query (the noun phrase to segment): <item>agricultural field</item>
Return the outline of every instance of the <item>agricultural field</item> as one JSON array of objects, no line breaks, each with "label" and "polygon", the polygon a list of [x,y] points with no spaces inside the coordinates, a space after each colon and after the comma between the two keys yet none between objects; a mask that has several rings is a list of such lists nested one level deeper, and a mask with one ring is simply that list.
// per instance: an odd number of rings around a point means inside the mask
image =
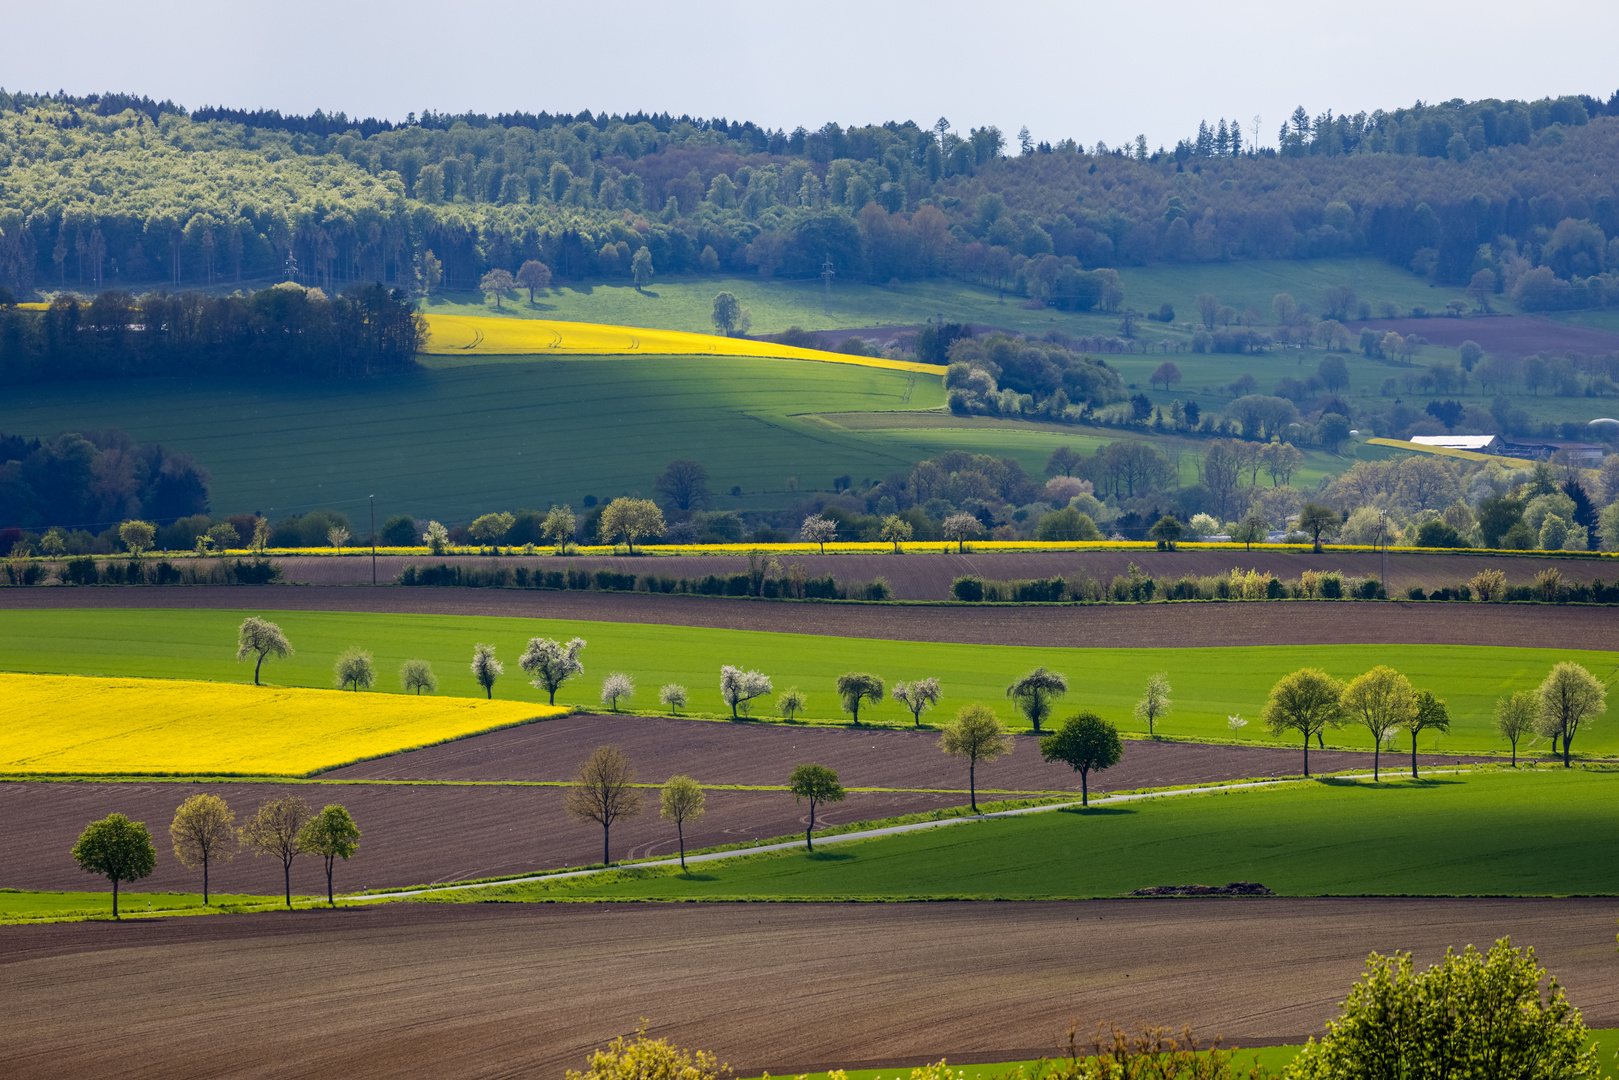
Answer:
[{"label": "agricultural field", "polygon": [[[917,642],[818,635],[580,620],[283,611],[262,613],[278,621],[297,650],[295,658],[266,665],[267,678],[283,686],[331,686],[331,663],[342,650],[355,645],[374,651],[382,692],[398,690],[391,673],[407,658],[431,660],[445,696],[470,698],[479,692],[466,665],[474,642],[494,642],[509,672],[495,687],[499,701],[542,702],[544,696],[517,673],[515,661],[530,636],[586,638],[585,675],[565,685],[558,702],[595,705],[599,682],[611,670],[631,673],[640,689],[629,705],[656,713],[656,687],[673,681],[688,687],[692,712],[729,715],[717,688],[721,664],[756,668],[771,676],[777,691],[795,685],[810,696],[809,719],[842,721],[832,683],[851,668],[872,671],[890,680],[942,675],[945,689],[935,719],[975,700],[995,703],[1012,726],[1022,724],[1005,699],[1005,686],[1039,664],[1068,673],[1073,688],[1056,713],[1092,708],[1130,733],[1146,733],[1130,712],[1149,674],[1167,670],[1176,689],[1176,708],[1162,731],[1177,738],[1229,739],[1232,714],[1255,718],[1276,678],[1302,666],[1322,666],[1338,677],[1350,676],[1388,662],[1448,701],[1454,730],[1423,749],[1472,753],[1504,751],[1490,724],[1495,701],[1507,692],[1535,687],[1556,661],[1575,659],[1606,680],[1616,671],[1612,653],[1574,649],[1387,644],[1298,645],[1103,649]],[[233,660],[235,627],[247,612],[222,610],[67,610],[0,612],[0,663],[14,671],[118,678],[195,679],[238,684],[251,676]],[[1575,743],[1582,754],[1619,750],[1619,726],[1598,724]],[[911,721],[901,706],[891,702],[862,710],[862,720],[888,725]],[[1333,734],[1334,746],[1370,749],[1369,736],[1349,727]],[[1305,609],[1330,625],[1334,606],[1318,605]],[[755,703],[755,715],[770,716],[774,694]],[[1242,733],[1247,740],[1266,741],[1253,724]]]}]

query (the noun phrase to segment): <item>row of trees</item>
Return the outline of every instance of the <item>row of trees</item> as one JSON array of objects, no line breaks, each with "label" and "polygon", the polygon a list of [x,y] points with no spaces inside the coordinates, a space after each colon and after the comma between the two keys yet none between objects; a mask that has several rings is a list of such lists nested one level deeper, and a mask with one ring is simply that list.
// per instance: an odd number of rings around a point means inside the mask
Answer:
[{"label": "row of trees", "polygon": [[[178,807],[169,830],[175,857],[188,870],[201,870],[204,907],[211,903],[209,876],[211,866],[230,861],[241,848],[278,859],[283,866],[285,903],[291,908],[290,866],[298,854],[313,854],[324,860],[329,904],[335,906],[333,879],[335,860],[347,860],[356,852],[361,832],[344,805],[328,804],[317,815],[302,798],[291,796],[264,801],[240,827],[235,826],[235,815],[224,799],[207,793],[190,796]],[[148,878],[155,868],[157,855],[150,833],[142,822],[133,822],[119,812],[88,825],[70,853],[81,869],[107,878],[112,883],[113,917],[118,918],[119,884]]]}]

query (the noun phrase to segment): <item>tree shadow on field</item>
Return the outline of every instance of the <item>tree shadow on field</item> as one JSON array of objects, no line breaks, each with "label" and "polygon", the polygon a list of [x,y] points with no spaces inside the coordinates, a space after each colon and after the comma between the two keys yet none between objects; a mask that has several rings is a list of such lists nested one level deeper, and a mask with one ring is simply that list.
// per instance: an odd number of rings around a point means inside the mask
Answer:
[{"label": "tree shadow on field", "polygon": [[716,876],[707,874],[694,874],[682,872],[674,875],[674,880],[696,882],[711,882],[717,880]]},{"label": "tree shadow on field", "polygon": [[1135,808],[1127,807],[1114,807],[1100,806],[1098,807],[1068,807],[1058,811],[1060,813],[1081,816],[1109,816],[1132,815],[1138,812]]},{"label": "tree shadow on field", "polygon": [[538,311],[554,311],[558,309],[556,305],[536,301],[528,305],[529,310]]},{"label": "tree shadow on field", "polygon": [[659,293],[649,289],[643,288],[638,291],[641,296],[652,299],[657,299],[661,298]]},{"label": "tree shadow on field", "polygon": [[1346,788],[1357,788],[1373,790],[1396,790],[1415,787],[1424,788],[1461,785],[1464,781],[1458,778],[1444,777],[1411,779],[1408,774],[1398,774],[1387,771],[1381,781],[1373,781],[1368,777],[1355,778],[1345,777],[1322,777],[1317,781],[1324,786]]},{"label": "tree shadow on field", "polygon": [[853,854],[842,852],[809,851],[806,856],[811,861],[846,861],[856,858]]}]

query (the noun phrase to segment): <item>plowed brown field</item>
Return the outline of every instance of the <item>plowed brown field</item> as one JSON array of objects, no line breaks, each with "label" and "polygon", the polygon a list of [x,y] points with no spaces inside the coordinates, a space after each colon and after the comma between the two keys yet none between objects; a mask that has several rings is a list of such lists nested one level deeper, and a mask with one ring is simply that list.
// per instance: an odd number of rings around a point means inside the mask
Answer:
[{"label": "plowed brown field", "polygon": [[587,1052],[649,1018],[652,1034],[717,1052],[744,1076],[840,1065],[1012,1060],[1053,1053],[1071,1021],[1088,1031],[1101,1019],[1181,1024],[1240,1043],[1295,1041],[1319,1032],[1373,951],[1413,950],[1423,966],[1445,949],[1505,936],[1534,947],[1592,1026],[1619,1026],[1619,986],[1612,977],[1614,902],[1578,900],[1365,900],[1203,899],[980,904],[812,905],[397,905],[273,915],[0,928],[0,1047],[7,1076],[22,1080],[122,1076],[187,1080],[203,1077],[560,1077],[565,1068],[582,1068]]},{"label": "plowed brown field", "polygon": [[1411,602],[1311,601],[1072,606],[928,606],[798,603],[676,595],[441,588],[178,586],[174,587],[0,588],[0,609],[127,608],[186,608],[434,613],[635,622],[920,641],[1079,647],[1152,647],[1370,643],[1524,645],[1553,648],[1619,649],[1619,613],[1610,608]]}]

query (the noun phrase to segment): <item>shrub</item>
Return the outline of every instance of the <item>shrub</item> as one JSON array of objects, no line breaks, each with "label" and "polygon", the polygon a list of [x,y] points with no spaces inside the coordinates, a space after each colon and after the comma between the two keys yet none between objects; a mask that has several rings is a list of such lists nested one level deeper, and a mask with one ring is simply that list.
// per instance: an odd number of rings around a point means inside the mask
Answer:
[{"label": "shrub", "polygon": [[977,576],[962,576],[954,579],[951,588],[951,596],[958,601],[975,602],[983,602],[985,593],[983,579]]},{"label": "shrub", "polygon": [[1327,599],[1341,599],[1344,595],[1344,580],[1338,572],[1326,572],[1319,575],[1317,581],[1317,587],[1321,596]]}]

